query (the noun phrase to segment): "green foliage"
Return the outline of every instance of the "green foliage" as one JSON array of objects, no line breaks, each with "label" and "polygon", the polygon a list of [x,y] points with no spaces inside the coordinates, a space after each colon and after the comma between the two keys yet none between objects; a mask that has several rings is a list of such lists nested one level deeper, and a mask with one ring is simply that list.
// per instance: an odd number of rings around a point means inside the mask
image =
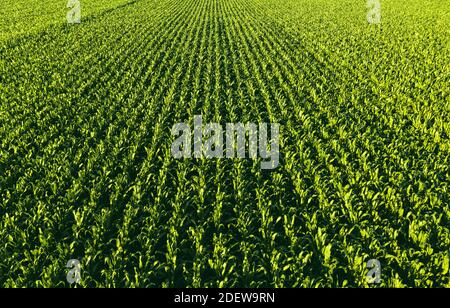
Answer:
[{"label": "green foliage", "polygon": [[[68,287],[66,261],[78,258],[81,262],[81,287],[366,287],[367,260],[378,259],[382,267],[381,287],[449,287],[450,219],[450,82],[449,1],[383,0],[381,25],[367,24],[365,1],[293,0],[191,0],[90,1],[84,6],[81,25],[64,24],[66,8],[59,0],[23,1],[5,0],[0,9],[0,223],[0,287]],[[204,122],[274,122],[282,124],[279,168],[262,172],[259,162],[248,159],[178,160],[171,158],[172,124],[192,120],[195,114],[202,114]]]}]

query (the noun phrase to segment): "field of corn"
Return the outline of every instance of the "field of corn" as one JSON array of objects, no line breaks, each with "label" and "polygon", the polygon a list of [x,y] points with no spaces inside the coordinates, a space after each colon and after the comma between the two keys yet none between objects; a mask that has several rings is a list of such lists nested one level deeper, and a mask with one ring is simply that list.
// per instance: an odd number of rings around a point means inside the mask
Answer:
[{"label": "field of corn", "polygon": [[[368,24],[366,0],[81,0],[82,23],[71,25],[66,22],[67,0],[1,0],[0,11],[0,287],[68,287],[66,263],[73,258],[81,262],[81,287],[449,287],[450,215],[450,0],[382,0],[382,23]],[[177,122],[192,122],[194,115],[202,115],[204,122],[280,123],[280,163],[275,170],[261,170],[258,159],[173,159],[171,127]],[[366,263],[373,258],[381,263],[381,283],[368,285]]]}]

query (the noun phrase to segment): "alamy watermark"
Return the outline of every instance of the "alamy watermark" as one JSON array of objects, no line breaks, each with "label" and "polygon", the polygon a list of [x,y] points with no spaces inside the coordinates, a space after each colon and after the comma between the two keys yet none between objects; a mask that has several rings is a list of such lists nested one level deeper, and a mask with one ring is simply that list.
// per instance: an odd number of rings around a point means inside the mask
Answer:
[{"label": "alamy watermark", "polygon": [[367,7],[369,10],[367,13],[367,20],[369,24],[380,24],[381,22],[381,5],[380,0],[367,0]]},{"label": "alamy watermark", "polygon": [[67,281],[69,284],[80,283],[81,279],[81,270],[80,261],[75,259],[70,259],[72,260],[69,260],[66,266],[66,267],[70,269],[66,277]]},{"label": "alamy watermark", "polygon": [[67,7],[69,9],[70,9],[67,13],[67,20],[68,24],[77,24],[81,23],[81,5],[80,0],[68,0]]},{"label": "alamy watermark", "polygon": [[[187,123],[178,123],[173,126],[171,132],[173,136],[177,137],[173,142],[171,148],[172,156],[178,159],[185,158],[200,158],[204,157],[209,158],[246,158],[246,149],[248,149],[248,157],[252,159],[257,159],[258,155],[264,160],[261,163],[261,169],[275,169],[279,163],[279,123],[270,123],[270,138],[268,134],[268,123],[256,123],[226,123],[225,129],[218,123],[211,123],[203,124],[201,115],[195,115],[193,131]],[[225,150],[224,147],[224,131],[225,133]],[[204,137],[207,138],[204,143]]]},{"label": "alamy watermark", "polygon": [[379,260],[375,259],[372,259],[368,261],[366,266],[369,270],[369,271],[366,276],[367,283],[370,284],[377,284],[381,282],[381,264]]}]

